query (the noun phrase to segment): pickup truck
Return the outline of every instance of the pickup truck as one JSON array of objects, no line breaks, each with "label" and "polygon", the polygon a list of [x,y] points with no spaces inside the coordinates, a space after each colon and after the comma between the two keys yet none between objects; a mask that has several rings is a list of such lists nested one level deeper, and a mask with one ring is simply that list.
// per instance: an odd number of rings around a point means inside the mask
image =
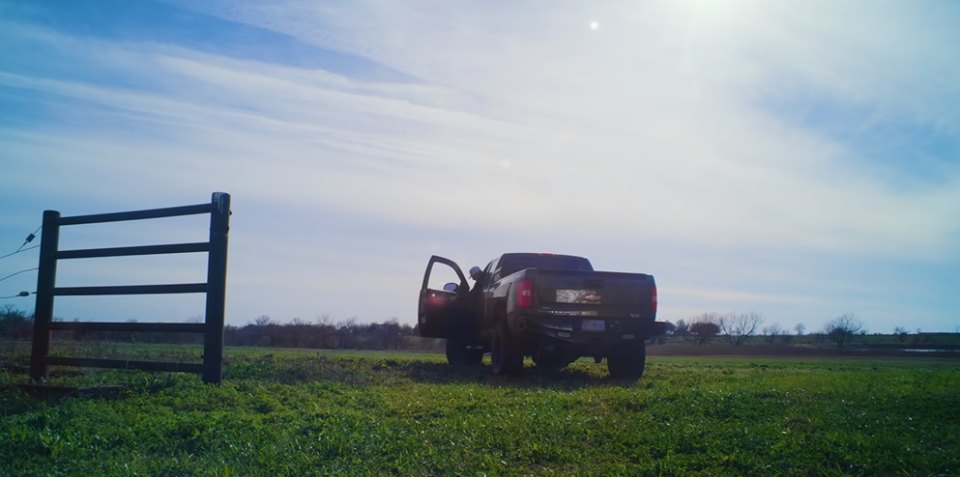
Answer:
[{"label": "pickup truck", "polygon": [[[580,357],[591,356],[598,363],[606,359],[610,376],[639,378],[644,371],[646,352],[644,340],[664,333],[665,323],[655,321],[657,306],[657,291],[654,278],[648,274],[594,271],[588,259],[566,255],[526,253],[507,253],[492,261],[483,269],[472,267],[469,277],[476,282],[471,288],[461,269],[454,261],[433,255],[427,265],[419,295],[418,327],[421,337],[446,338],[446,357],[451,366],[479,365],[485,352],[490,352],[494,374],[513,375],[522,372],[524,356],[531,356],[537,367],[552,370],[564,367]],[[438,274],[456,278],[440,287],[430,279],[439,268],[450,268]]]}]

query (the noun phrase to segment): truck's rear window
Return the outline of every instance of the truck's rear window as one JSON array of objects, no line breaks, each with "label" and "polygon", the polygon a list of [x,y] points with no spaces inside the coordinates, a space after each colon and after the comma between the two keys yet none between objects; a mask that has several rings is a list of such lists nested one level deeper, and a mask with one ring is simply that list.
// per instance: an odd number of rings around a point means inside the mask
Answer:
[{"label": "truck's rear window", "polygon": [[501,260],[501,276],[507,276],[520,270],[528,268],[533,268],[557,270],[566,270],[589,271],[593,270],[591,263],[585,258],[572,256],[560,255],[538,254],[505,254]]}]

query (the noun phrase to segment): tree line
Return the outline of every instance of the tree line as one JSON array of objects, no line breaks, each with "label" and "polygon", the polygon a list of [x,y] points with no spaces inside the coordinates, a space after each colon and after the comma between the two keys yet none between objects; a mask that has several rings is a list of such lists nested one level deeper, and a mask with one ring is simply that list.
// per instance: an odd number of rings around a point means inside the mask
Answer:
[{"label": "tree line", "polygon": [[[353,319],[335,323],[324,317],[312,323],[297,319],[289,323],[276,323],[267,316],[261,316],[245,326],[226,325],[224,329],[224,344],[230,346],[244,346],[351,349],[437,351],[443,349],[441,340],[420,337],[417,327],[399,323],[395,318],[381,323],[360,324]],[[55,331],[55,339],[83,341],[112,341],[150,343],[202,344],[202,335],[196,333],[94,331]],[[32,338],[32,317],[8,305],[0,311],[0,339],[28,340]]]},{"label": "tree line", "polygon": [[[803,336],[806,331],[806,326],[799,322],[794,328],[795,333],[791,333],[778,323],[774,323],[764,326],[765,318],[758,312],[724,314],[711,312],[692,317],[689,321],[682,319],[668,325],[667,335],[685,338],[700,345],[705,345],[715,338],[722,337],[732,346],[742,346],[752,337],[760,335],[770,344],[789,344],[795,336]],[[816,341],[822,343],[828,340],[840,348],[849,344],[855,336],[865,335],[867,331],[862,322],[850,313],[845,313],[826,323],[821,331],[812,333]]]},{"label": "tree line", "polygon": [[[868,331],[864,324],[851,313],[844,313],[830,320],[820,329],[808,333],[805,325],[801,322],[795,325],[792,332],[777,323],[766,324],[765,318],[758,312],[724,314],[713,312],[698,315],[687,320],[680,319],[675,323],[668,323],[667,334],[655,340],[661,343],[676,341],[705,345],[716,340],[726,341],[729,345],[738,346],[759,341],[763,344],[774,345],[787,345],[800,342],[821,346],[828,345],[844,348],[859,340],[864,342]],[[912,334],[902,327],[897,326],[891,335],[895,338],[895,344],[921,346],[931,344],[930,337],[934,334],[924,333],[919,329]]]},{"label": "tree line", "polygon": [[353,319],[335,323],[324,317],[313,323],[295,319],[290,323],[276,323],[266,316],[262,316],[244,327],[225,326],[224,335],[225,344],[239,346],[292,347],[301,348],[354,349],[393,350],[440,350],[440,344],[437,340],[421,338],[417,327],[399,323],[395,318],[381,323],[360,324]]},{"label": "tree line", "polygon": [[[313,322],[296,319],[289,323],[276,323],[269,316],[263,315],[244,326],[227,325],[224,329],[224,343],[229,346],[247,346],[348,349],[439,351],[443,349],[443,340],[419,337],[418,327],[399,323],[396,318],[380,323],[362,324],[353,319],[335,323],[325,316]],[[859,337],[866,335],[867,329],[853,314],[845,313],[831,320],[820,330],[806,334],[806,326],[797,323],[792,333],[776,323],[768,324],[763,316],[758,312],[724,314],[711,312],[680,320],[675,323],[667,322],[667,334],[654,339],[654,344],[681,342],[704,345],[720,340],[736,347],[762,339],[767,344],[788,344],[798,341],[797,337],[806,336],[808,342],[820,345],[831,344],[841,348],[848,346]],[[54,338],[70,340],[95,340],[152,343],[202,343],[202,336],[195,333],[128,332],[106,331],[57,331]],[[0,312],[0,339],[27,340],[32,339],[32,316],[7,304]],[[899,343],[923,345],[920,330],[913,336],[900,326],[893,333]]]}]

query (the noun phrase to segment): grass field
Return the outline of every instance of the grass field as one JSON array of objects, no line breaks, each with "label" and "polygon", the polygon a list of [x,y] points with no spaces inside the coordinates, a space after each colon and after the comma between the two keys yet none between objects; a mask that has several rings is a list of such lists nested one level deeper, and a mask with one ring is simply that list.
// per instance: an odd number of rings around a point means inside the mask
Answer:
[{"label": "grass field", "polygon": [[[642,381],[620,381],[607,379],[605,366],[582,360],[564,371],[547,375],[528,368],[522,380],[491,377],[488,367],[471,370],[450,370],[439,355],[395,353],[243,349],[229,349],[223,386],[202,385],[196,375],[62,369],[52,375],[52,383],[70,385],[124,384],[124,390],[112,398],[81,396],[36,401],[10,385],[27,381],[21,368],[10,363],[23,363],[22,349],[0,347],[6,370],[0,372],[0,475],[213,475],[218,476],[305,475],[960,475],[960,367],[957,361],[926,360],[667,357],[651,358]],[[199,348],[119,346],[109,350],[155,359],[157,355],[199,356]]]}]

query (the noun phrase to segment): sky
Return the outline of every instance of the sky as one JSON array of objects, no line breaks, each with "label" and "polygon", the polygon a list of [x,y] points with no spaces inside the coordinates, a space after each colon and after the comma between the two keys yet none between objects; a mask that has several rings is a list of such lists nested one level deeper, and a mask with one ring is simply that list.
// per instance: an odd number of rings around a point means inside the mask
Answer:
[{"label": "sky", "polygon": [[[949,1],[513,1],[278,1],[88,0],[39,2],[0,0],[0,256],[16,251],[50,208],[66,216],[205,203],[219,190],[233,197],[227,283],[227,323],[242,326],[265,314],[278,323],[299,320],[416,323],[417,296],[427,259],[434,254],[454,259],[465,270],[507,252],[551,252],[586,256],[600,270],[650,273],[657,278],[661,320],[688,320],[704,313],[760,313],[768,325],[817,331],[836,316],[852,312],[869,332],[960,330],[960,74],[955,45],[960,44],[960,3]],[[193,255],[60,261],[57,286],[138,284],[204,281],[205,255]],[[192,321],[203,317],[203,296],[58,297],[54,311],[59,320]],[[206,217],[196,217],[65,227],[61,233],[61,249],[205,241]],[[37,266],[39,238],[0,262],[0,278]],[[35,270],[0,280],[0,297],[36,290]],[[0,305],[33,311],[32,297],[0,298]]]}]

